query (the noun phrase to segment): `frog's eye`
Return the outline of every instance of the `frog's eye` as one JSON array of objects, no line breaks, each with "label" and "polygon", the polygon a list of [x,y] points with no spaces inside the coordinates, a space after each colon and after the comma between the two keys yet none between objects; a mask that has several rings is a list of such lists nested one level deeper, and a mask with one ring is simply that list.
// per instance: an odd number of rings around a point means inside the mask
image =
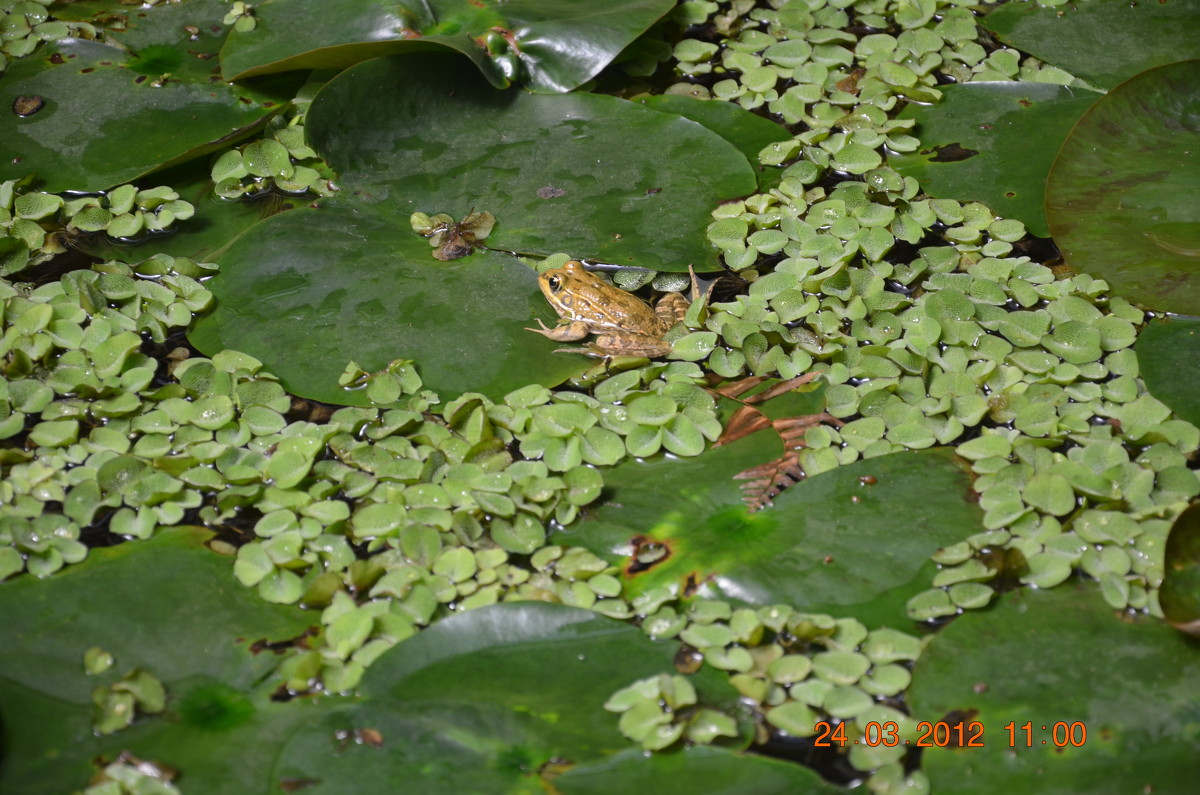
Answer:
[{"label": "frog's eye", "polygon": [[562,287],[562,282],[560,277],[556,276],[550,276],[547,280],[550,288],[552,292],[558,292]]}]

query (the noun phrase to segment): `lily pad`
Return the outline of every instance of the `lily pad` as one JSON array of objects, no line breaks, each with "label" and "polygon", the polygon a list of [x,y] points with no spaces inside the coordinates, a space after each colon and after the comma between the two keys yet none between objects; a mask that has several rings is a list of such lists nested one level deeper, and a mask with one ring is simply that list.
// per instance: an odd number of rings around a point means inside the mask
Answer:
[{"label": "lily pad", "polygon": [[[342,194],[321,204],[325,209],[293,211],[268,220],[246,232],[219,259],[223,272],[210,283],[218,308],[191,332],[192,343],[211,353],[229,346],[262,359],[293,393],[329,402],[362,404],[365,394],[340,390],[335,381],[350,360],[373,371],[398,358],[414,359],[426,386],[447,395],[477,390],[496,398],[527,383],[556,384],[588,367],[588,359],[552,353],[557,344],[529,331],[539,318],[553,325],[556,316],[538,290],[533,272],[504,252],[517,251],[546,255],[556,252],[675,271],[715,268],[715,253],[703,239],[710,208],[723,199],[754,190],[753,170],[733,145],[693,122],[608,96],[498,93],[482,82],[469,66],[447,55],[382,58],[354,67],[329,83],[312,104],[307,127],[312,143],[341,175]],[[411,230],[408,219],[416,211],[462,216],[472,208],[494,214],[498,223],[485,242],[492,248],[449,263],[438,262],[427,242]]]},{"label": "lily pad", "polygon": [[1173,626],[1192,635],[1200,635],[1200,504],[1193,504],[1176,519],[1168,536],[1164,556],[1164,576],[1159,598],[1164,615]]},{"label": "lily pad", "polygon": [[1200,774],[1195,750],[1200,740],[1200,682],[1195,675],[1195,644],[1157,619],[1123,620],[1113,615],[1095,587],[1079,585],[1046,590],[1021,590],[1006,595],[989,611],[963,615],[933,638],[915,665],[909,697],[910,713],[919,721],[978,721],[984,729],[978,747],[925,747],[921,768],[929,777],[933,790],[960,793],[1028,792],[1169,792]]},{"label": "lily pad", "polygon": [[1111,91],[1082,117],[1064,144],[1047,180],[1046,205],[1050,229],[1069,266],[1107,280],[1114,292],[1149,308],[1200,316],[1200,180],[1200,154],[1195,143],[1200,130],[1200,59],[1159,67],[1137,75]]},{"label": "lily pad", "polygon": [[694,746],[674,752],[646,754],[639,750],[622,752],[606,759],[574,766],[554,781],[555,788],[564,795],[606,795],[615,791],[634,792],[727,793],[752,792],[761,795],[784,795],[788,793],[810,793],[814,795],[832,795],[847,791],[825,781],[812,769],[761,756],[737,754],[726,749],[708,746]]},{"label": "lily pad", "polygon": [[772,506],[751,514],[745,510],[734,474],[771,458],[778,439],[761,433],[689,460],[629,461],[605,474],[605,499],[589,511],[588,518],[551,538],[554,543],[581,545],[614,561],[629,557],[632,539],[639,535],[664,545],[669,556],[630,575],[629,592],[635,594],[663,585],[681,588],[687,579],[706,584],[710,595],[756,605],[786,603],[807,611],[851,614],[868,625],[908,625],[904,603],[929,585],[935,570],[929,558],[938,548],[964,539],[981,528],[981,511],[967,499],[970,480],[959,462],[947,449],[895,454],[850,464],[808,479],[781,492]]},{"label": "lily pad", "polygon": [[1021,220],[1030,232],[1041,237],[1049,236],[1044,207],[1045,178],[1062,144],[1074,124],[1101,96],[1092,92],[1047,84],[994,82],[944,86],[942,102],[932,105],[909,104],[898,117],[917,121],[913,134],[921,138],[922,148],[910,154],[889,155],[888,163],[903,175],[918,178],[923,188],[934,197],[982,201],[1002,216]]},{"label": "lily pad", "polygon": [[[248,133],[291,100],[295,80],[233,87],[222,80],[213,57],[225,36],[220,21],[228,6],[216,0],[196,0],[138,11],[118,45],[71,39],[45,45],[33,55],[11,62],[0,84],[0,107],[9,108],[18,96],[38,96],[45,101],[40,110],[28,116],[0,112],[0,139],[5,142],[5,156],[0,163],[0,181],[37,173],[39,188],[52,192],[102,190],[227,145],[229,140]],[[199,31],[190,35],[185,26]]]},{"label": "lily pad", "polygon": [[677,272],[717,270],[717,253],[703,238],[713,205],[755,190],[754,173],[745,157],[720,136],[688,120],[611,96],[584,94],[544,96],[515,91],[495,92],[458,60],[448,55],[388,57],[359,65],[334,79],[317,95],[306,121],[310,143],[340,175],[343,189],[356,195],[358,203],[399,219],[401,227],[413,212],[445,212],[459,219],[471,209],[491,211],[498,223],[486,242],[496,249],[543,255],[564,251],[576,257]]},{"label": "lily pad", "polygon": [[[791,140],[792,134],[778,124],[748,111],[731,102],[704,100],[686,96],[665,94],[639,98],[638,102],[653,109],[678,115],[701,124],[724,138],[738,148],[751,164],[757,164],[760,152],[772,143]],[[783,169],[757,165],[760,192],[764,192],[778,183]]]},{"label": "lily pad", "polygon": [[367,405],[366,392],[338,387],[338,378],[351,360],[368,371],[378,371],[397,358],[414,360],[425,385],[447,398],[468,391],[481,391],[494,398],[531,383],[554,385],[590,366],[589,359],[552,353],[557,344],[527,330],[540,317],[553,324],[553,313],[537,288],[535,272],[506,254],[484,251],[447,264],[434,261],[428,243],[396,220],[338,204],[328,209],[298,209],[269,219],[238,239],[221,255],[222,272],[208,284],[217,297],[215,311],[199,320],[189,332],[190,342],[210,355],[224,349],[237,349],[263,360],[289,391],[309,398],[342,405]]},{"label": "lily pad", "polygon": [[[186,771],[199,791],[261,791],[278,741],[270,739],[288,723],[312,719],[308,712],[272,707],[266,694],[250,692],[279,660],[255,645],[302,636],[315,617],[298,609],[267,604],[247,590],[229,586],[232,563],[202,546],[211,534],[191,528],[164,531],[151,540],[93,551],[85,561],[42,581],[26,576],[0,585],[0,609],[5,612],[6,641],[0,647],[0,712],[6,728],[5,758],[0,768],[0,789],[7,792],[74,791],[84,786],[93,771],[93,757],[113,758],[123,749]],[[167,689],[167,718],[141,718],[129,730],[100,738],[92,732],[91,695],[93,687],[108,685],[137,668],[161,680]],[[97,646],[112,654],[115,664],[103,675],[85,676],[84,652]]]},{"label": "lily pad", "polygon": [[[543,765],[555,759],[577,762],[603,758],[631,746],[617,729],[617,717],[602,706],[615,691],[637,679],[661,673],[674,674],[678,643],[650,641],[637,627],[576,608],[540,603],[511,603],[481,608],[444,620],[391,649],[371,665],[358,690],[366,703],[349,708],[298,734],[282,753],[275,779],[311,781],[311,793],[387,791],[389,782],[420,779],[422,792],[544,792],[538,774]],[[706,668],[691,678],[705,704],[736,713],[737,694],[722,673]],[[383,747],[351,742],[341,749],[331,740],[339,730],[349,735],[369,728],[377,734]],[[613,776],[614,790],[623,790],[620,777]]]},{"label": "lily pad", "polygon": [[1181,60],[1200,57],[1200,39],[1195,35],[1196,7],[1186,0],[1169,0],[1162,2],[1131,3],[1126,0],[1089,0],[1082,3],[1044,5],[1034,2],[1010,2],[996,7],[979,21],[981,25],[995,33],[1000,40],[1102,88],[1112,88],[1124,80],[1150,68]]},{"label": "lily pad", "polygon": [[1183,419],[1200,427],[1200,318],[1170,316],[1151,321],[1142,329],[1135,346],[1140,374],[1150,392]]},{"label": "lily pad", "polygon": [[675,5],[673,0],[612,0],[599,5],[591,0],[412,0],[397,3],[384,0],[326,0],[317,6],[305,0],[269,0],[254,6],[255,27],[252,31],[234,33],[222,51],[222,67],[231,80],[293,69],[344,68],[372,58],[401,53],[453,50],[466,56],[495,87],[502,88],[516,80],[540,92],[567,92],[595,76],[625,48]]}]

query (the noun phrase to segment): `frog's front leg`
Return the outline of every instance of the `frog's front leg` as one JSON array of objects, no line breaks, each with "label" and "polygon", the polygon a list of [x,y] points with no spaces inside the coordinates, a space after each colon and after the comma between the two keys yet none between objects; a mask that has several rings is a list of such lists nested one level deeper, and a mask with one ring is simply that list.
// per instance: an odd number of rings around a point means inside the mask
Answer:
[{"label": "frog's front leg", "polygon": [[561,323],[552,328],[547,328],[540,318],[536,320],[541,328],[525,328],[557,342],[568,342],[580,340],[587,336],[590,332],[588,324],[582,321],[574,321]]}]

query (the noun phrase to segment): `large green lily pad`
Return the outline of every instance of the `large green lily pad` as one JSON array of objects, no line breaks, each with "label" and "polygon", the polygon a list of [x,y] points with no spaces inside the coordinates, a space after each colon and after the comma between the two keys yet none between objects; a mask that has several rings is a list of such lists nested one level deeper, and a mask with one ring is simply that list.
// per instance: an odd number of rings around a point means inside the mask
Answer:
[{"label": "large green lily pad", "polygon": [[834,795],[847,790],[824,781],[818,773],[806,767],[750,754],[738,754],[726,749],[708,746],[693,746],[679,751],[647,754],[639,750],[622,752],[606,759],[573,767],[554,781],[556,789],[564,795],[607,795],[612,792],[705,793],[709,795],[737,795],[742,792],[760,795]]},{"label": "large green lily pad", "polygon": [[[653,109],[675,114],[694,121],[717,133],[737,147],[751,164],[757,164],[760,152],[770,144],[792,139],[792,134],[775,122],[745,110],[735,103],[716,100],[704,100],[688,96],[663,94],[637,98],[638,102]],[[759,190],[763,192],[778,184],[783,168],[757,165]]]},{"label": "large green lily pad", "polygon": [[397,359],[414,360],[425,384],[445,397],[478,390],[497,398],[528,383],[557,384],[591,365],[586,358],[552,353],[557,344],[527,330],[540,317],[552,325],[553,313],[537,288],[535,272],[509,255],[487,251],[447,264],[432,259],[429,243],[392,219],[339,204],[328,209],[297,209],[269,219],[235,241],[220,258],[222,272],[209,283],[217,298],[215,310],[192,326],[188,339],[209,355],[224,349],[242,350],[265,362],[292,393],[334,404],[366,405],[365,392],[340,388],[336,381],[350,360],[372,372]]},{"label": "large green lily pad", "polygon": [[755,190],[754,172],[744,156],[722,137],[691,121],[610,96],[581,94],[547,96],[495,91],[457,59],[444,55],[388,57],[359,65],[329,82],[315,98],[306,123],[311,144],[340,175],[343,188],[357,197],[356,202],[393,217],[402,231],[412,211],[445,212],[460,220],[472,208],[493,212],[499,223],[486,244],[497,249],[544,255],[562,251],[577,257],[686,273],[689,263],[701,272],[718,269],[716,250],[703,238],[713,205]]},{"label": "large green lily pad", "polygon": [[[0,82],[0,140],[4,141],[5,156],[0,160],[0,181],[37,173],[39,188],[53,192],[68,190],[99,191],[216,149],[251,130],[290,101],[294,80],[276,89],[267,84],[233,87],[222,80],[213,57],[225,36],[220,21],[228,6],[216,0],[196,0],[180,5],[171,4],[140,11],[129,20],[129,29],[116,45],[69,39],[43,46],[34,55],[12,62]],[[43,98],[44,106],[24,118],[8,110],[19,96]],[[184,26],[198,28],[194,41]]]},{"label": "large green lily pad", "polygon": [[[232,561],[203,548],[210,534],[189,527],[162,532],[152,540],[93,551],[85,561],[42,581],[26,576],[0,584],[0,609],[5,616],[4,642],[0,646],[0,712],[6,731],[0,790],[7,792],[68,792],[82,788],[94,770],[93,759],[102,756],[112,760],[122,748],[184,771],[198,791],[261,791],[283,727],[310,718],[310,713],[271,704],[266,693],[253,691],[278,662],[277,654],[255,647],[259,641],[275,642],[302,635],[317,617],[295,608],[267,604],[232,581]],[[135,668],[144,670],[164,683],[169,697],[164,717],[141,718],[131,729],[101,738],[92,734],[91,688],[110,685]],[[108,650],[116,660],[109,672],[94,676],[84,674],[83,654],[92,645]]]},{"label": "large green lily pad", "polygon": [[[671,270],[715,268],[715,254],[702,236],[712,207],[724,198],[754,190],[753,170],[732,144],[694,122],[609,96],[495,92],[469,67],[451,56],[411,55],[376,60],[356,66],[329,83],[315,99],[307,120],[310,140],[340,174],[344,192],[318,210],[292,211],[252,227],[219,258],[223,272],[210,283],[218,308],[191,331],[191,342],[209,354],[230,346],[262,359],[293,393],[334,403],[360,403],[366,396],[341,390],[335,380],[351,359],[372,371],[397,358],[414,359],[426,385],[446,395],[477,390],[496,398],[527,383],[557,384],[590,364],[585,358],[552,353],[557,344],[524,329],[556,318],[538,290],[533,272],[503,251],[568,254]],[[460,220],[472,208],[493,213],[499,222],[486,243],[493,248],[447,264],[437,261],[429,244],[411,230],[408,219],[413,211],[448,212]]]},{"label": "large green lily pad", "polygon": [[681,587],[688,577],[705,584],[711,595],[757,605],[784,603],[809,611],[849,614],[870,625],[907,625],[906,600],[928,587],[935,570],[929,558],[938,548],[964,539],[981,529],[979,507],[968,500],[969,478],[958,460],[947,450],[901,453],[854,463],[808,479],[783,491],[769,508],[748,514],[733,474],[777,455],[778,440],[763,432],[690,460],[627,461],[605,474],[605,497],[581,523],[552,537],[556,543],[582,545],[615,561],[628,558],[633,537],[640,535],[666,545],[669,557],[632,576],[628,589],[635,594],[662,585]]},{"label": "large green lily pad", "polygon": [[1007,594],[991,610],[963,615],[933,638],[915,665],[909,696],[910,713],[919,721],[978,721],[983,725],[982,747],[925,747],[921,765],[935,792],[976,793],[1015,792],[1076,793],[1182,792],[1180,785],[1200,777],[1200,678],[1196,678],[1197,644],[1158,620],[1115,617],[1093,585],[1068,585],[1048,591],[1022,590]]},{"label": "large green lily pad", "polygon": [[943,100],[935,105],[909,104],[898,117],[917,120],[914,132],[922,141],[921,149],[913,153],[889,155],[889,164],[903,174],[917,178],[926,191],[935,197],[982,201],[1002,216],[1021,220],[1030,232],[1041,237],[1049,236],[1043,203],[1046,175],[1071,127],[1100,96],[1093,92],[1046,84],[992,82],[945,86]]},{"label": "large green lily pad", "polygon": [[1196,7],[1193,0],[1157,0],[1153,2],[1129,2],[1125,0],[1087,0],[1086,2],[1046,5],[1030,2],[1010,2],[996,7],[981,20],[982,25],[995,33],[1000,40],[1102,88],[1111,88],[1135,74],[1153,67],[1200,56],[1200,38],[1196,34]]},{"label": "large green lily pad", "polygon": [[1200,179],[1200,151],[1195,144],[1200,133],[1200,59],[1159,67],[1140,74],[1112,90],[1081,119],[1064,144],[1047,180],[1046,205],[1050,230],[1070,266],[1106,280],[1115,292],[1149,308],[1200,316]]},{"label": "large green lily pad", "polygon": [[1164,553],[1164,575],[1159,600],[1164,616],[1175,627],[1196,636],[1200,636],[1200,502],[1190,506],[1176,519],[1168,536]]},{"label": "large green lily pad", "polygon": [[1141,331],[1135,345],[1139,366],[1139,374],[1152,394],[1169,407],[1180,417],[1200,427],[1200,318],[1168,316],[1151,320]]},{"label": "large green lily pad", "polygon": [[517,80],[540,92],[567,92],[598,74],[616,55],[674,6],[673,0],[609,0],[601,5],[591,0],[407,0],[401,3],[384,0],[324,0],[319,5],[303,0],[268,0],[253,7],[257,23],[253,31],[233,34],[222,52],[222,65],[230,80],[292,69],[343,68],[373,58],[400,53],[452,50],[466,56],[495,87],[502,88]]},{"label": "large green lily pad", "polygon": [[[311,780],[311,793],[382,792],[397,781],[419,781],[422,793],[493,792],[544,793],[538,773],[546,762],[574,763],[603,758],[631,746],[617,729],[617,716],[601,706],[615,691],[638,679],[661,673],[673,674],[678,643],[652,641],[634,626],[579,609],[543,603],[511,603],[482,608],[444,620],[393,648],[371,665],[358,690],[365,702],[327,718],[324,723],[297,734],[282,753],[275,780]],[[724,675],[706,667],[691,678],[703,703],[736,713],[737,694]],[[342,749],[331,741],[335,733],[371,728],[381,736],[383,748],[350,742]],[[611,776],[611,791],[628,791],[620,774]]]}]

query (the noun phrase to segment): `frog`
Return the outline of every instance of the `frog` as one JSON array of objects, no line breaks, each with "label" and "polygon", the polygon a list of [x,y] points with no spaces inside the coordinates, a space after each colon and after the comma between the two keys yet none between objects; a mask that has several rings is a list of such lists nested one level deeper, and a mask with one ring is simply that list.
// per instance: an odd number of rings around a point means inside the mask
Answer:
[{"label": "frog", "polygon": [[662,338],[682,320],[691,302],[679,292],[664,294],[653,307],[636,296],[613,285],[586,270],[580,261],[570,260],[561,267],[548,270],[539,275],[539,288],[561,319],[556,326],[550,329],[538,318],[539,328],[526,328],[557,342],[574,342],[594,333],[595,339],[585,348],[560,348],[556,352],[582,353],[598,357],[629,356],[660,358],[672,352],[672,344]]}]

